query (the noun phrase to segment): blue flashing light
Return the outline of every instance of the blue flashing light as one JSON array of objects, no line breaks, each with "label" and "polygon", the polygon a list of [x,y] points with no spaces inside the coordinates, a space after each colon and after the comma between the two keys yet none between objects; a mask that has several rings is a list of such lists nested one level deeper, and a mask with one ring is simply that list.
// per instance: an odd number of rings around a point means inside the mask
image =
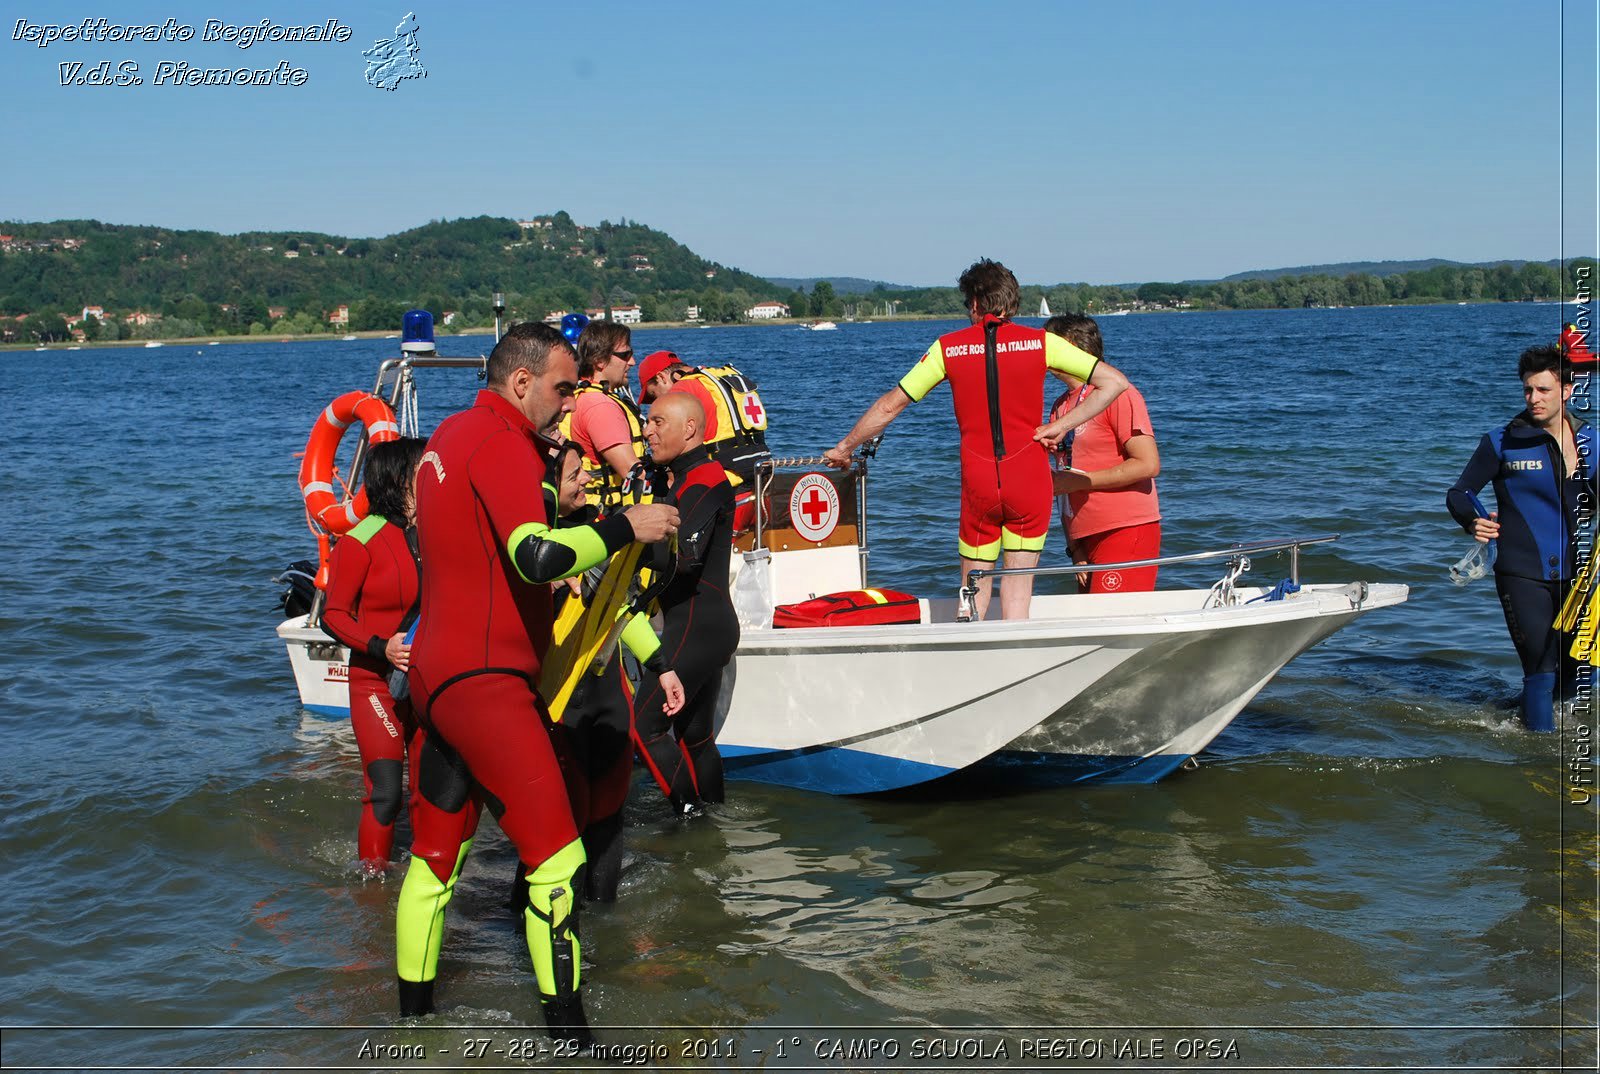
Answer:
[{"label": "blue flashing light", "polygon": [[561,330],[563,335],[569,343],[575,345],[579,338],[590,322],[590,318],[586,315],[581,313],[568,313],[561,319]]},{"label": "blue flashing light", "polygon": [[404,313],[401,349],[405,352],[431,353],[435,351],[434,329],[433,316],[429,311],[421,309],[412,309]]}]

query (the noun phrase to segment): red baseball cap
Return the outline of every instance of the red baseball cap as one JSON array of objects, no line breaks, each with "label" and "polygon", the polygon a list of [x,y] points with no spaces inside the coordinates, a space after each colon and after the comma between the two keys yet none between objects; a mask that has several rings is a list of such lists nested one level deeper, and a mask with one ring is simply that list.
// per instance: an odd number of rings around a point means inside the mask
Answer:
[{"label": "red baseball cap", "polygon": [[655,351],[645,357],[637,368],[642,397],[646,385],[659,374],[678,366],[686,366],[673,351]]}]

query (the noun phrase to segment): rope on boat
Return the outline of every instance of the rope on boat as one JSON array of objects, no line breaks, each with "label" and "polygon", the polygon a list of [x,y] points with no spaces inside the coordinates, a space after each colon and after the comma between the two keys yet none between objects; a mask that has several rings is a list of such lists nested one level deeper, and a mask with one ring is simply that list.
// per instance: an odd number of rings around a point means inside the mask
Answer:
[{"label": "rope on boat", "polygon": [[398,420],[402,436],[411,437],[420,437],[419,405],[416,382],[409,368],[402,370],[398,414]]},{"label": "rope on boat", "polygon": [[1287,578],[1280,581],[1267,593],[1246,602],[1253,603],[1260,601],[1281,601],[1287,596],[1298,591],[1303,587],[1299,584]]}]

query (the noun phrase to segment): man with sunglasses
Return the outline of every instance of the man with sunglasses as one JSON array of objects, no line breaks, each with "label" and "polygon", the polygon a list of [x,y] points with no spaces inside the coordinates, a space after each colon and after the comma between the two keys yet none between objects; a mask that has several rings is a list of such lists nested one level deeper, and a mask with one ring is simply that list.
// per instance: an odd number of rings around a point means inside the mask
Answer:
[{"label": "man with sunglasses", "polygon": [[582,447],[584,468],[590,472],[589,502],[604,509],[620,504],[622,482],[645,451],[642,420],[637,406],[628,392],[628,377],[635,360],[629,327],[603,320],[586,326],[577,342],[579,383],[574,395],[573,411],[561,421],[562,434]]}]

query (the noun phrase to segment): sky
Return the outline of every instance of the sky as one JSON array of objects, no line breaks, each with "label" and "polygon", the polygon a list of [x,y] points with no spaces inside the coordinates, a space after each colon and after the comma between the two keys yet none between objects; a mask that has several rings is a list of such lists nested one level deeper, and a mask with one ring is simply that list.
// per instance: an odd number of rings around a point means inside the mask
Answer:
[{"label": "sky", "polygon": [[[7,145],[0,159],[0,220],[82,219],[220,231],[299,230],[375,238],[439,219],[569,212],[580,224],[627,218],[666,232],[705,258],[765,276],[855,276],[913,285],[948,284],[977,256],[1001,259],[1026,283],[1208,279],[1253,269],[1368,260],[1549,258],[1597,253],[1595,0],[1285,3],[1251,0],[1164,2],[818,0],[772,7],[736,2],[471,2],[49,3],[0,1],[0,89]],[[367,84],[362,50],[387,37],[413,11],[425,75],[384,91]],[[193,26],[191,41],[29,41],[29,27],[96,20]],[[160,62],[203,68],[302,68],[304,84],[261,86],[155,84]],[[211,19],[237,24],[342,24],[349,42],[204,42]],[[142,85],[62,85],[62,64],[136,64]]]}]

